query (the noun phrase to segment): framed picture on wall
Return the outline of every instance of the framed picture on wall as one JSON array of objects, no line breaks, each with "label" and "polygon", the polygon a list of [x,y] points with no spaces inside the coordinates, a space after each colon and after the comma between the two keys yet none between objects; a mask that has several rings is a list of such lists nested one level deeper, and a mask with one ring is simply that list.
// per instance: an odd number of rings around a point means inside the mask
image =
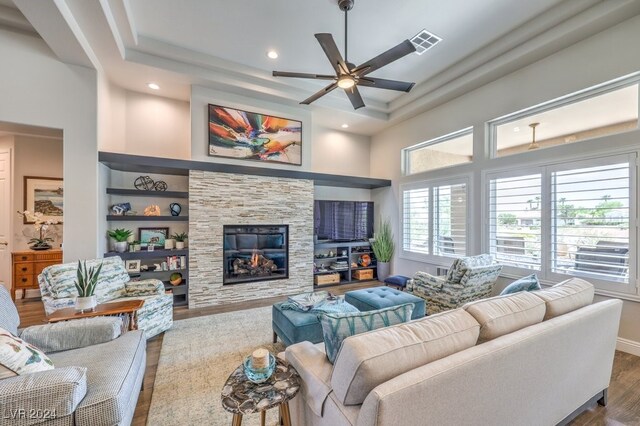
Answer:
[{"label": "framed picture on wall", "polygon": [[[24,176],[24,210],[28,211],[34,214],[41,213],[43,221],[52,221],[56,223],[63,223],[63,178]],[[33,224],[34,222],[28,220],[26,215],[24,215],[23,224]]]},{"label": "framed picture on wall", "polygon": [[302,122],[295,120],[215,105],[208,104],[208,123],[209,131],[208,154],[212,156],[296,165],[302,165]]},{"label": "framed picture on wall", "polygon": [[154,227],[152,228],[138,228],[138,239],[142,247],[164,247],[165,241],[168,237],[169,233],[169,227]]}]

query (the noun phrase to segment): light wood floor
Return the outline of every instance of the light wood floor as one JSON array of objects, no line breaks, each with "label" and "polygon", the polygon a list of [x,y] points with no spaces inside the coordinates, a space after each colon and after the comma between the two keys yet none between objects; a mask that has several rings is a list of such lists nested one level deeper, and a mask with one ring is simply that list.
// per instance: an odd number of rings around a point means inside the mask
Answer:
[{"label": "light wood floor", "polygon": [[[582,414],[571,423],[572,426],[588,426],[605,425],[609,426],[628,425],[640,425],[640,357],[617,351],[615,357],[607,407],[601,407],[596,405]],[[144,382],[144,389],[140,394],[133,421],[133,425],[142,426],[146,424],[163,337],[160,335],[148,341],[147,348],[147,364]],[[284,299],[284,297],[276,297],[255,301],[238,303],[222,306],[193,309],[189,310],[185,307],[174,309],[174,320],[178,320],[233,311],[269,306]],[[43,323],[45,318],[42,302],[36,298],[27,298],[16,302],[21,319],[21,327],[25,327]],[[375,283],[365,282],[326,288],[337,295],[354,289],[371,287]]]}]

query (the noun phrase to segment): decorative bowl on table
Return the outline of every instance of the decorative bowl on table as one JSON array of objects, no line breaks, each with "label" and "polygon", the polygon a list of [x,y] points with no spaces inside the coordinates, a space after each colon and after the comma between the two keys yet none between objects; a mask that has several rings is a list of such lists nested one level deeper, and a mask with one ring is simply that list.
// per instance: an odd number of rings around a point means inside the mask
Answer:
[{"label": "decorative bowl on table", "polygon": [[268,366],[264,368],[254,369],[252,362],[252,356],[248,355],[244,360],[243,364],[244,368],[244,372],[249,381],[257,384],[262,383],[268,380],[271,376],[275,370],[276,360],[273,354],[269,353],[269,361]]}]

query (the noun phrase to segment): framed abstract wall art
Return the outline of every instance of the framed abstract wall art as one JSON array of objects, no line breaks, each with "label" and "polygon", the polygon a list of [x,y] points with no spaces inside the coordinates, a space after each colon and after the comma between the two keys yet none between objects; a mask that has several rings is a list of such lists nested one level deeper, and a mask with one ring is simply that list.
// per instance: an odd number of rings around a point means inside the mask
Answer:
[{"label": "framed abstract wall art", "polygon": [[[24,210],[33,214],[42,213],[42,221],[52,221],[56,223],[62,223],[63,219],[63,179],[59,178],[24,176]],[[33,224],[33,221],[29,221],[24,214],[24,224]]]},{"label": "framed abstract wall art", "polygon": [[209,140],[208,147],[208,154],[212,156],[296,165],[302,165],[302,122],[300,121],[209,104],[208,109]]}]

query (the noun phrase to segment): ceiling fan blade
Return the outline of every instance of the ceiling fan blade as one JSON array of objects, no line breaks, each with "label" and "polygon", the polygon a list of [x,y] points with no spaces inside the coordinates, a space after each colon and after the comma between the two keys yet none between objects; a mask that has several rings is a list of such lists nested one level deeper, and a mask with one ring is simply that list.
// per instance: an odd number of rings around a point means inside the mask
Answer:
[{"label": "ceiling fan blade", "polygon": [[337,47],[333,38],[332,34],[328,33],[319,33],[314,35],[319,42],[327,57],[331,63],[337,75],[345,74],[349,72],[349,69],[343,59]]},{"label": "ceiling fan blade", "polygon": [[409,92],[413,87],[416,84],[412,82],[407,82],[399,81],[377,78],[367,77],[363,77],[358,80],[358,85],[362,86],[378,88],[399,91],[405,92]]},{"label": "ceiling fan blade", "polygon": [[337,82],[334,82],[316,93],[308,98],[299,103],[307,105],[311,103],[330,92],[334,90],[337,86]]},{"label": "ceiling fan blade", "polygon": [[415,51],[416,49],[414,45],[408,40],[404,40],[403,42],[370,60],[356,67],[352,72],[360,76],[363,76],[387,65]]},{"label": "ceiling fan blade", "polygon": [[330,80],[334,80],[337,78],[332,75],[325,75],[305,73],[289,72],[273,71],[273,76],[278,77],[285,77],[302,78],[317,79]]},{"label": "ceiling fan blade", "polygon": [[358,86],[354,86],[352,87],[344,90],[352,104],[352,105],[356,110],[360,108],[365,106],[364,102],[361,96],[357,87]]}]

